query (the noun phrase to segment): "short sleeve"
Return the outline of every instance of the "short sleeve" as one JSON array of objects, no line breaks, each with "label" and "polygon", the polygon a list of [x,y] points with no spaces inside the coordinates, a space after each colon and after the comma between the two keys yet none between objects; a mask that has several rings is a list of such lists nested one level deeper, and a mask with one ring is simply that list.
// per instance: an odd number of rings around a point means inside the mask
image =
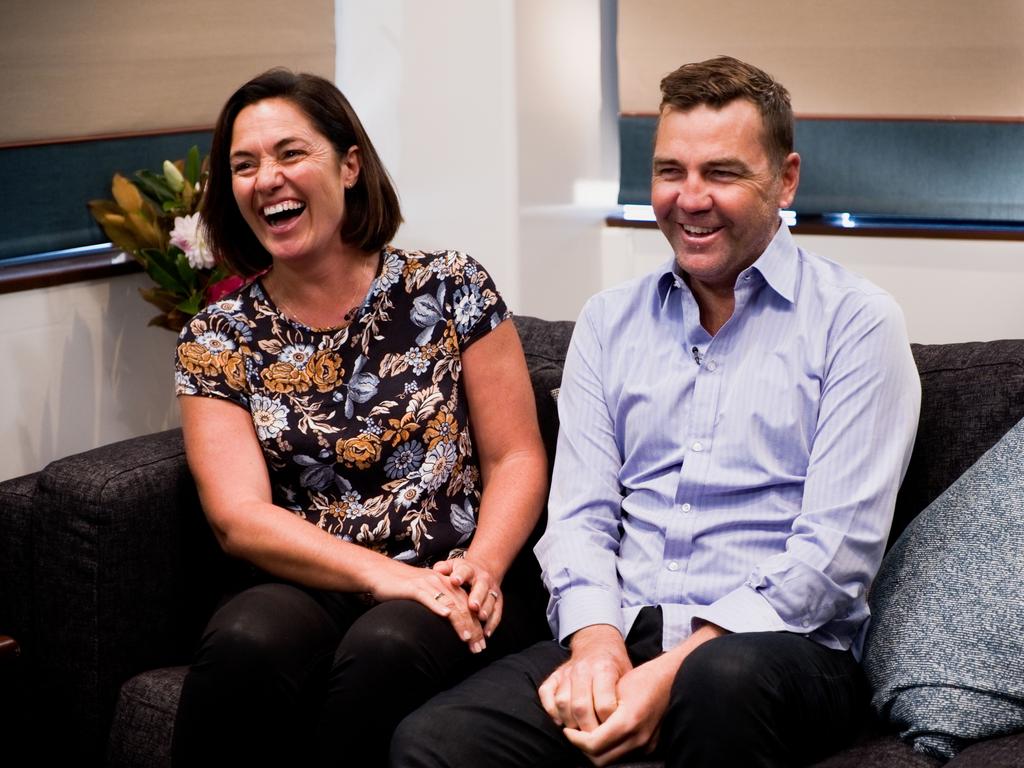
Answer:
[{"label": "short sleeve", "polygon": [[452,275],[454,286],[451,298],[451,303],[459,346],[464,349],[512,316],[512,312],[508,309],[493,280],[480,263],[466,254],[461,275],[456,272]]},{"label": "short sleeve", "polygon": [[231,318],[225,313],[205,310],[191,319],[180,333],[175,358],[175,395],[195,395],[227,399],[245,408],[249,406],[246,390],[246,360],[237,335],[233,332]]}]

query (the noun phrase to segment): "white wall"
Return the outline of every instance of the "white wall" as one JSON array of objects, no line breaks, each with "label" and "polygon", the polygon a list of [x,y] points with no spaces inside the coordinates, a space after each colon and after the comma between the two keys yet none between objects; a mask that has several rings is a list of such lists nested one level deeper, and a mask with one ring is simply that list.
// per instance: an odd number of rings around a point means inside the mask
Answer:
[{"label": "white wall", "polygon": [[336,0],[337,83],[354,106],[397,186],[406,220],[395,241],[398,246],[422,249],[454,249],[466,251],[483,262],[513,307],[519,299],[519,271],[515,49],[515,5],[512,0],[433,0],[427,3],[410,0],[386,0],[370,3],[360,0]]},{"label": "white wall", "polygon": [[138,295],[138,288],[150,283],[142,274],[0,295],[0,344],[6,372],[0,380],[0,431],[3,448],[0,457],[0,480],[38,470],[50,460],[113,441],[177,425],[177,411],[173,396],[174,333],[145,324],[157,312]]},{"label": "white wall", "polygon": [[[602,184],[617,179],[614,78],[602,53],[609,43],[601,13],[614,12],[615,0],[431,0],[337,0],[337,81],[356,107],[397,182],[407,220],[397,239],[402,246],[465,249],[485,263],[515,311],[553,319],[574,319],[587,295],[661,263],[670,254],[658,231],[606,228],[607,203],[582,204],[581,189],[601,197]],[[152,312],[136,293],[144,275],[0,295],[0,348],[9,367],[0,381],[0,480],[36,470],[55,457],[176,424],[172,387],[173,333],[144,325]],[[1024,336],[1024,243],[821,237],[800,239],[806,247],[842,261],[892,292],[904,307],[912,340],[930,342]]]}]

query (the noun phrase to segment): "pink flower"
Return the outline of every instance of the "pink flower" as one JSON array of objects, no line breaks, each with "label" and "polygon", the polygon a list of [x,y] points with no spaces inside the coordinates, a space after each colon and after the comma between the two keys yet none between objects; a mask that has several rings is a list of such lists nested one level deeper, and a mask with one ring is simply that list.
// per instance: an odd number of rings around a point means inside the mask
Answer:
[{"label": "pink flower", "polygon": [[177,217],[170,235],[170,242],[182,250],[185,254],[189,264],[194,269],[211,269],[215,264],[213,255],[206,243],[203,225],[199,213],[195,213],[187,216]]},{"label": "pink flower", "polygon": [[216,302],[244,285],[245,281],[241,276],[233,275],[208,286],[206,290],[206,300],[207,304]]}]

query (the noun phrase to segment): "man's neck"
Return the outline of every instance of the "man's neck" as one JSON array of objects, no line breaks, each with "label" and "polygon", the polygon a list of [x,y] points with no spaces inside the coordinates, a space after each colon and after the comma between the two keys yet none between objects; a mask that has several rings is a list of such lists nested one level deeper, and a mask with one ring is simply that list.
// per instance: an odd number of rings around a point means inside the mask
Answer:
[{"label": "man's neck", "polygon": [[715,336],[718,332],[732,316],[735,306],[735,294],[733,288],[713,289],[693,282],[690,287],[700,311],[700,321],[702,326],[711,336]]}]

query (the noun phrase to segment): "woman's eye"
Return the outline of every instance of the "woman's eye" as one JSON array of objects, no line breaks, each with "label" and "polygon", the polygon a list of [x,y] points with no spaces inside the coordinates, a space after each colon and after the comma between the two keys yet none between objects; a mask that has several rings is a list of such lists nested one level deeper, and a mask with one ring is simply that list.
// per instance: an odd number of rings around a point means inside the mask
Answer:
[{"label": "woman's eye", "polygon": [[284,151],[283,156],[286,159],[293,159],[304,155],[304,151],[297,149],[289,149]]},{"label": "woman's eye", "polygon": [[242,161],[232,164],[231,169],[232,173],[236,175],[245,175],[255,169],[255,164],[249,161]]}]

